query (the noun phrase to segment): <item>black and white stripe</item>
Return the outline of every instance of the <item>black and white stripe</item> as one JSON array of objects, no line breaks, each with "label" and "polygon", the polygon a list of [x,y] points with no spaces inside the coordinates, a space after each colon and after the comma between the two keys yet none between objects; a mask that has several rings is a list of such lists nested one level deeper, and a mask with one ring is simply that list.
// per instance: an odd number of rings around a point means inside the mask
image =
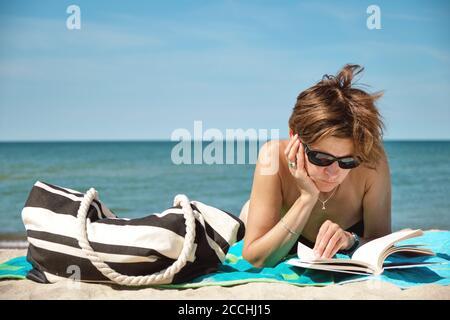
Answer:
[{"label": "black and white stripe", "polygon": [[[100,200],[94,200],[88,211],[88,222],[87,226],[89,243],[102,260],[119,273],[131,276],[142,276],[149,275],[167,268],[178,258],[182,249],[186,232],[184,215],[181,207],[172,207],[160,213],[134,219],[123,219],[116,217]],[[69,266],[77,266],[80,271],[80,281],[109,282],[87,258],[78,243],[78,226],[77,213],[84,194],[73,190],[38,181],[33,187],[22,211],[22,219],[26,229],[29,245],[27,258],[34,266],[31,279],[43,282],[52,282],[72,276]],[[244,226],[241,220],[229,213],[197,201],[190,201],[194,213],[196,234],[193,251],[183,269],[170,280],[171,284],[185,282],[197,276],[215,271],[224,259],[229,247],[244,237]],[[38,278],[34,275],[42,273]]]}]

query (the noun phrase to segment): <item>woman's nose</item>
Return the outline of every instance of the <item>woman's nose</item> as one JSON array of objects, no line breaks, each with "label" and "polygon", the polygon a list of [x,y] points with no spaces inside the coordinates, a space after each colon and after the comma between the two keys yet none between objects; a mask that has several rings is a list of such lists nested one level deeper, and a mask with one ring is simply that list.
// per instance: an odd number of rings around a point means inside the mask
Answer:
[{"label": "woman's nose", "polygon": [[331,164],[331,165],[326,167],[325,170],[328,176],[333,177],[338,175],[340,170],[340,168],[337,161],[336,161]]}]

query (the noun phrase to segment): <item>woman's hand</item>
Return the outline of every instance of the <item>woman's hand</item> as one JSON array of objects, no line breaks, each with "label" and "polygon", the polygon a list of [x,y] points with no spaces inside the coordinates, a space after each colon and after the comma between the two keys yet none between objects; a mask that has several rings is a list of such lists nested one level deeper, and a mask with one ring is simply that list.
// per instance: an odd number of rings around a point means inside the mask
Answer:
[{"label": "woman's hand", "polygon": [[[287,157],[289,170],[296,180],[296,182],[302,196],[309,196],[313,199],[317,200],[320,192],[317,188],[315,184],[309,176],[305,168],[305,154],[303,145],[298,137],[298,134],[293,135],[289,142],[289,143],[284,152],[286,157]],[[289,162],[292,162],[296,164],[294,167],[289,166]]]},{"label": "woman's hand", "polygon": [[334,256],[338,251],[342,249],[346,249],[350,248],[353,244],[353,238],[350,232],[345,231],[338,225],[327,219],[322,225],[317,236],[314,248],[313,248],[316,258],[330,258]]}]

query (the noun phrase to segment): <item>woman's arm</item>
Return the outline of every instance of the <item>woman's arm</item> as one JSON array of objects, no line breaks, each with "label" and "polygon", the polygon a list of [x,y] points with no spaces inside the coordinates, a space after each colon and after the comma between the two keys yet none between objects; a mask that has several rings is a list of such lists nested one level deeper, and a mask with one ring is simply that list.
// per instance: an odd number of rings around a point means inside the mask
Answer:
[{"label": "woman's arm", "polygon": [[[268,160],[277,161],[279,166],[280,157],[279,146],[278,141],[268,141],[261,149],[256,166],[255,171],[247,218],[246,231],[244,239],[243,257],[253,265],[257,267],[272,266],[278,263],[281,259],[285,257],[297,240],[297,236],[290,233],[280,221],[280,212],[282,205],[281,181],[277,170],[272,170],[271,174],[265,173],[264,167],[267,166]],[[312,197],[304,195],[298,198],[286,214],[283,220],[286,226],[291,230],[297,233],[301,233],[317,200]]]}]

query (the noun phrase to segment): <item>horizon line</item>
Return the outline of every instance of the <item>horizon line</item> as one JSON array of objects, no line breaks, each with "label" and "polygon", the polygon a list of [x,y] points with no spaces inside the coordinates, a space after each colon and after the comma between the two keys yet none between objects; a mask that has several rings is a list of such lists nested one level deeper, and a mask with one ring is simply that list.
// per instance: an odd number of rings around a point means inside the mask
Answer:
[{"label": "horizon line", "polygon": [[[76,139],[68,139],[66,140],[0,140],[0,143],[97,143],[102,142],[106,143],[125,142],[180,142],[184,140],[157,139],[94,139],[90,140]],[[383,139],[382,142],[450,142],[450,138],[410,138],[406,139],[398,138]],[[224,139],[210,140],[204,140],[192,139],[191,142],[199,142],[201,141],[206,142],[221,141],[225,142],[229,141],[240,142],[244,141],[248,142],[253,141],[269,141],[272,139],[265,139],[267,140],[259,139],[244,139],[228,140]],[[284,140],[289,139],[286,137],[282,137],[277,140]]]}]

